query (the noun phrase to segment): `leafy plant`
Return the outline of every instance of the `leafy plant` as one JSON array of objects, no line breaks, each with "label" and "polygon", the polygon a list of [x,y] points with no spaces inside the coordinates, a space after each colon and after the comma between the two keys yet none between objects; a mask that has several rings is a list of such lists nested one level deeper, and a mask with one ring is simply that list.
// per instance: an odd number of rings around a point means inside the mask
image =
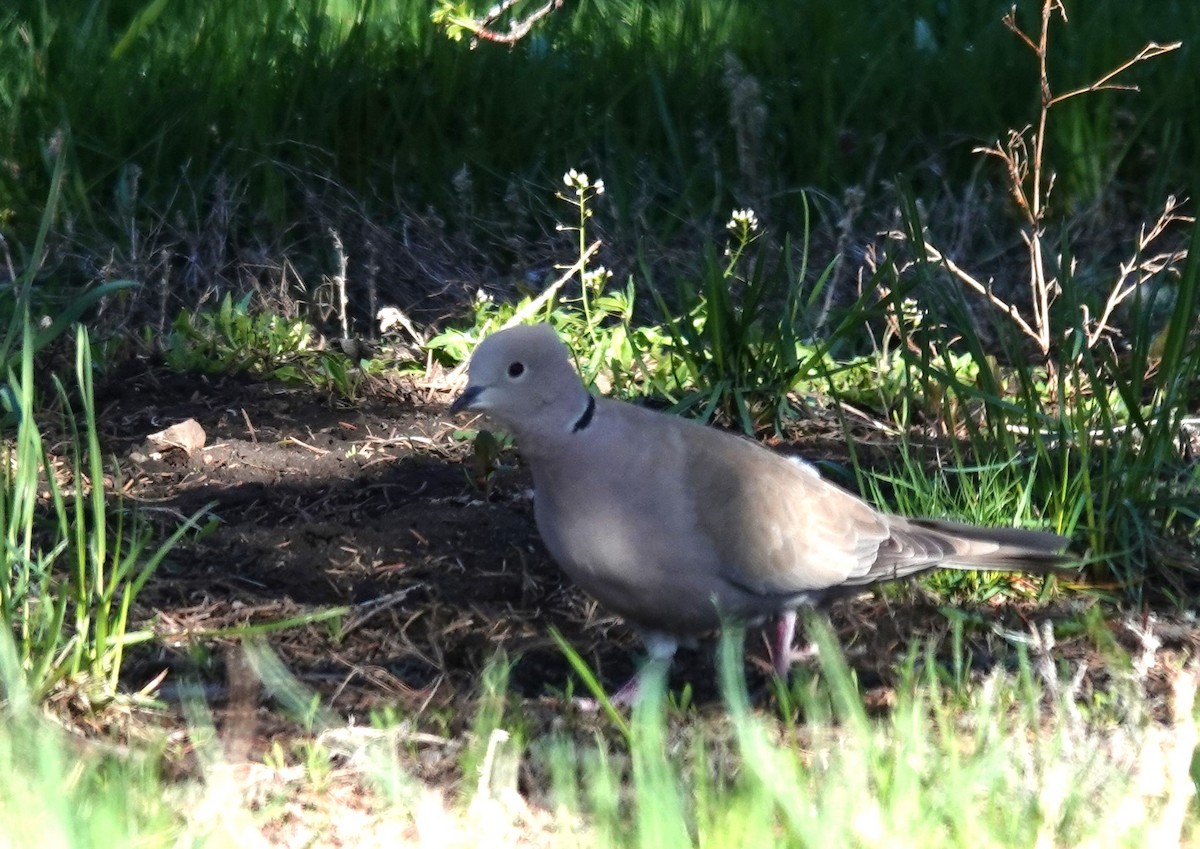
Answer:
[{"label": "leafy plant", "polygon": [[674,410],[694,412],[702,421],[716,416],[752,434],[767,422],[778,428],[790,414],[792,391],[837,379],[833,376],[866,363],[838,365],[830,352],[854,332],[872,307],[865,296],[847,309],[841,321],[825,338],[814,342],[806,339],[807,321],[833,272],[835,260],[826,265],[812,282],[808,280],[809,249],[807,207],[799,268],[793,265],[790,237],[778,251],[762,250],[750,261],[746,253],[760,235],[757,218],[752,210],[735,210],[726,227],[731,237],[721,264],[710,248],[705,261],[706,275],[697,286],[682,284],[677,287],[678,312],[673,312],[651,283],[648,288],[665,316],[670,345],[664,345],[652,383],[653,389],[675,401]]},{"label": "leafy plant", "polygon": [[284,318],[269,312],[253,311],[250,307],[251,295],[246,296],[235,302],[230,294],[226,294],[216,310],[190,312],[182,309],[173,323],[165,354],[167,364],[176,369],[221,372],[252,371],[268,375],[312,349],[313,331],[304,321]]},{"label": "leafy plant", "polygon": [[[318,345],[316,333],[307,322],[252,308],[250,294],[236,302],[227,294],[215,310],[179,311],[165,344],[164,357],[170,367],[177,370],[216,373],[246,372],[334,392],[345,398],[357,398],[369,375],[382,371],[386,364],[369,360],[354,361],[339,351],[326,349]],[[150,328],[145,331],[147,344],[152,344]]]},{"label": "leafy plant", "polygon": [[[464,329],[449,329],[427,341],[426,347],[452,363],[464,362],[482,338],[499,329],[534,320],[547,321],[568,339],[578,357],[581,376],[588,385],[601,379],[610,388],[626,392],[638,384],[644,362],[638,360],[638,351],[661,346],[664,335],[655,325],[632,325],[635,293],[632,280],[624,289],[607,290],[612,274],[605,266],[593,266],[591,261],[600,248],[600,242],[588,240],[588,223],[594,215],[593,202],[604,193],[604,180],[593,180],[586,174],[571,168],[562,178],[568,193],[559,192],[556,196],[571,207],[574,213],[572,223],[558,225],[559,229],[575,234],[577,254],[572,264],[556,266],[560,274],[539,293],[526,296],[515,304],[499,302],[482,292],[477,296],[471,325]],[[578,285],[578,294],[571,294],[567,288],[573,282]]]}]

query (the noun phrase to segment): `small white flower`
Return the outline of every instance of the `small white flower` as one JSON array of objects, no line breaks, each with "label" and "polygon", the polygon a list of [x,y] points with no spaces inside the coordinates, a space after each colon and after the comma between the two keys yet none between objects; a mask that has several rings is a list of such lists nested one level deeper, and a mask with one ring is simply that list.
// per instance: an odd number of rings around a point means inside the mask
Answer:
[{"label": "small white flower", "polygon": [[593,183],[588,174],[573,168],[564,173],[563,184],[575,191],[576,195],[581,196],[590,190],[597,195],[604,193],[605,188],[603,179],[598,179]]},{"label": "small white flower", "polygon": [[582,277],[582,281],[585,288],[598,289],[602,288],[612,276],[612,272],[604,266],[600,266],[591,270],[585,271]]},{"label": "small white flower", "polygon": [[729,231],[742,231],[748,233],[758,232],[759,224],[755,211],[750,208],[734,210],[726,226]]},{"label": "small white flower", "polygon": [[570,188],[574,189],[577,194],[580,194],[590,187],[590,181],[587,174],[572,168],[564,175],[563,181],[565,185]]},{"label": "small white flower", "polygon": [[911,298],[905,298],[901,303],[901,314],[906,323],[913,327],[919,327],[924,319],[925,313],[915,299]]}]

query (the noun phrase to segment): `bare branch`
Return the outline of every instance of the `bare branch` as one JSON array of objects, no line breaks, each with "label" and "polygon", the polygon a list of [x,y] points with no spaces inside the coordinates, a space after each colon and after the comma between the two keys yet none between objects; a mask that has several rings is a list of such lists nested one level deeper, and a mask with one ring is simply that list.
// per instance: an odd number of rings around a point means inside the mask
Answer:
[{"label": "bare branch", "polygon": [[[1041,340],[1038,334],[1024,318],[1016,307],[995,295],[989,286],[982,283],[927,242],[925,243],[926,260],[940,265],[955,277],[982,296],[1010,318],[1023,333],[1041,345]],[[904,233],[898,231],[894,231],[887,234],[889,238],[899,241],[908,241]]]},{"label": "bare branch", "polygon": [[1098,319],[1093,323],[1085,310],[1084,314],[1088,347],[1094,346],[1103,336],[1112,331],[1109,322],[1115,309],[1141,286],[1158,275],[1176,266],[1187,259],[1188,251],[1183,249],[1162,252],[1146,258],[1141,257],[1170,225],[1177,223],[1186,225],[1194,223],[1195,218],[1176,212],[1183,203],[1174,196],[1169,196],[1154,225],[1147,231],[1143,223],[1132,257],[1120,264],[1118,277],[1111,290]]},{"label": "bare branch", "polygon": [[[947,270],[1007,314],[1023,332],[1038,343],[1044,356],[1049,354],[1051,339],[1050,309],[1061,290],[1061,282],[1049,272],[1043,246],[1048,205],[1056,181],[1052,170],[1048,174],[1044,156],[1050,107],[1075,96],[1103,90],[1137,90],[1136,86],[1113,82],[1121,74],[1137,64],[1181,48],[1181,43],[1147,43],[1138,53],[1089,84],[1062,94],[1054,94],[1049,79],[1049,30],[1056,15],[1065,23],[1069,22],[1063,0],[1041,0],[1039,29],[1031,35],[1017,23],[1017,6],[1010,7],[1002,22],[1037,56],[1040,97],[1036,125],[1009,133],[1008,141],[974,149],[978,153],[999,158],[1004,162],[1009,190],[1025,221],[1021,234],[1029,260],[1030,313],[1028,321],[1015,306],[996,298],[987,287],[945,258],[940,259]],[[1132,259],[1122,265],[1098,319],[1093,322],[1085,307],[1084,319],[1089,347],[1111,332],[1108,323],[1116,307],[1147,280],[1180,261],[1179,251],[1144,259],[1148,246],[1168,224],[1177,219],[1173,197],[1150,233],[1143,233]],[[928,259],[941,258],[931,247]]]},{"label": "bare branch", "polygon": [[460,22],[475,38],[498,43],[511,45],[525,37],[537,22],[562,6],[566,0],[550,0],[524,18],[510,22],[507,33],[499,32],[492,28],[496,21],[517,4],[520,0],[504,0],[489,11],[482,19]]},{"label": "bare branch", "polygon": [[1017,36],[1031,49],[1037,53],[1038,48],[1037,44],[1022,30],[1016,22],[1016,6],[1013,5],[1003,19],[1004,25]]},{"label": "bare branch", "polygon": [[1047,104],[1049,106],[1082,94],[1104,90],[1139,91],[1138,87],[1134,85],[1116,84],[1109,81],[1138,63],[1157,57],[1181,48],[1183,42],[1175,42],[1163,45],[1151,41],[1141,49],[1137,54],[1089,85],[1052,97]]}]

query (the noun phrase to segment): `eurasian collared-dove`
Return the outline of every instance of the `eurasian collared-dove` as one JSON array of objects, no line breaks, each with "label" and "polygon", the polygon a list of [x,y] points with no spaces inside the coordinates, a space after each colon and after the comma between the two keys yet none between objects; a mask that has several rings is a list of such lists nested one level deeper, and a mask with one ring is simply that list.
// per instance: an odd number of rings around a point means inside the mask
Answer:
[{"label": "eurasian collared-dove", "polygon": [[[514,327],[493,334],[479,345],[470,362],[468,385],[450,409],[483,412],[513,434],[533,473],[536,524],[550,554],[580,586],[638,630],[653,660],[669,662],[680,641],[716,630],[724,620],[750,624],[777,619],[773,661],[782,678],[787,672],[797,608],[870,584],[940,568],[1050,572],[1068,561],[1060,552],[1068,540],[1050,533],[1006,528],[983,528],[940,520],[912,519],[879,512],[858,497],[822,479],[812,465],[778,455],[752,441],[659,412],[589,394],[571,364],[568,350],[548,325]],[[624,700],[636,692],[636,679],[617,695]]]}]

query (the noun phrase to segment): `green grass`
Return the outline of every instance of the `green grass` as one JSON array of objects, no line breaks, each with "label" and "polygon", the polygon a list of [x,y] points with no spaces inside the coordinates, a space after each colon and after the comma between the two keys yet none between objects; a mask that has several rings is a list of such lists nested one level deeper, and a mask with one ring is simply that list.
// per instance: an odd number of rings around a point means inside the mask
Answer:
[{"label": "green grass", "polygon": [[[748,708],[735,640],[723,641],[721,670],[729,711],[726,723],[665,723],[662,684],[634,711],[629,750],[606,744],[584,752],[576,742],[548,743],[557,795],[569,808],[587,810],[604,846],[846,846],[920,842],[921,846],[1141,845],[1148,832],[1174,844],[1184,823],[1180,818],[1191,794],[1190,755],[1194,737],[1190,678],[1181,678],[1179,737],[1157,732],[1131,713],[1085,723],[1072,693],[1060,702],[1025,659],[1012,674],[998,672],[957,692],[940,682],[937,665],[911,666],[887,720],[868,718],[856,684],[826,632],[817,629],[823,660],[814,686],[804,694],[804,727],[785,727]],[[1174,800],[1137,796],[1147,786],[1173,787]],[[1146,746],[1130,761],[1121,740],[1137,738]],[[1151,774],[1172,776],[1158,784]]]},{"label": "green grass", "polygon": [[[919,463],[903,445],[896,504],[906,513],[953,513],[977,521],[997,521],[1006,515],[1022,522],[1035,508],[1049,527],[1076,536],[1100,565],[1092,573],[1116,582],[1127,595],[1140,600],[1145,592],[1165,592],[1180,600],[1195,581],[1200,562],[1183,552],[1193,549],[1200,527],[1200,487],[1181,459],[1190,431],[1187,423],[1200,407],[1200,348],[1196,339],[1196,311],[1200,304],[1200,226],[1191,224],[1189,256],[1169,285],[1174,308],[1165,323],[1158,319],[1153,291],[1132,300],[1120,353],[1105,344],[1087,346],[1082,311],[1063,309],[1053,334],[1065,341],[1041,363],[1034,362],[998,311],[991,314],[992,329],[1000,343],[986,348],[965,300],[958,293],[929,304],[931,334],[901,329],[900,354],[909,366],[910,391],[903,393],[901,425],[935,422],[958,438],[928,442],[944,456],[936,465],[947,470],[929,474],[930,449]],[[1068,273],[1062,283],[1064,304],[1085,303],[1082,285]],[[940,268],[918,264],[917,277],[937,275]],[[977,366],[973,374],[964,376],[958,354]]]},{"label": "green grass", "polygon": [[0,732],[0,811],[8,823],[4,843],[14,847],[45,845],[80,849],[118,845],[171,846],[184,815],[162,796],[161,779],[152,763],[124,762],[115,757],[79,757],[72,749],[69,738],[29,719],[13,722],[7,716],[4,730]]},{"label": "green grass", "polygon": [[[537,189],[574,164],[607,178],[617,220],[632,223],[650,209],[657,226],[714,219],[736,203],[756,205],[761,216],[792,218],[801,186],[839,197],[847,185],[878,191],[874,181],[904,172],[936,192],[945,180],[964,181],[976,163],[970,148],[1033,121],[1036,106],[1030,65],[1013,59],[1023,48],[999,21],[1008,3],[894,5],[874,0],[754,3],[585,2],[559,12],[514,49],[452,41],[430,23],[430,3],[409,1],[213,0],[186,4],[107,0],[66,6],[19,0],[0,16],[0,222],[20,236],[36,226],[49,175],[48,151],[60,144],[70,156],[63,213],[85,231],[105,233],[137,256],[131,223],[146,231],[200,226],[215,208],[232,207],[234,238],[250,227],[290,227],[307,211],[303,194],[332,179],[384,213],[432,205],[454,225],[525,218],[540,207]],[[1111,92],[1071,107],[1051,142],[1065,207],[1093,203],[1114,177],[1137,203],[1153,205],[1168,191],[1187,189],[1197,168],[1197,53],[1189,42],[1181,52],[1134,71],[1143,94]],[[1152,40],[1186,39],[1200,28],[1200,11],[1193,5],[1091,0],[1062,32],[1053,67],[1058,88],[1081,84]],[[1026,22],[1036,14],[1036,3],[1019,4]],[[465,167],[469,179],[455,190],[453,177]]]},{"label": "green grass", "polygon": [[[369,220],[407,249],[411,226],[473,251],[492,277],[525,268],[527,246],[552,242],[563,273],[548,294],[478,301],[474,315],[427,345],[447,364],[463,361],[479,337],[514,319],[550,318],[575,347],[582,375],[624,395],[658,395],[680,411],[751,432],[792,433],[800,413],[842,425],[858,487],[881,506],[907,513],[1050,528],[1070,535],[1094,577],[1124,600],[1194,600],[1200,571],[1200,481],[1182,443],[1200,406],[1200,227],[1192,224],[1188,255],[1122,305],[1116,349],[1086,341],[1104,296],[1128,250],[1090,229],[1110,216],[1130,231],[1171,192],[1187,194],[1200,170],[1200,59],[1190,38],[1200,30],[1200,4],[1103,1],[1070,3],[1071,24],[1056,25],[1050,63],[1055,92],[1089,83],[1150,41],[1186,40],[1182,50],[1129,71],[1143,93],[1105,92],[1062,103],[1051,117],[1045,163],[1058,176],[1043,251],[1063,292],[1047,320],[1053,345],[1034,353],[1008,318],[963,295],[962,281],[923,244],[979,251],[953,260],[1021,280],[1021,232],[999,200],[1011,187],[971,150],[1037,119],[1035,67],[999,21],[1009,4],[884,3],[879,0],[570,3],[514,49],[455,42],[430,22],[431,4],[399,0],[96,0],[82,5],[16,0],[0,12],[0,254],[13,279],[0,286],[2,401],[0,641],[0,814],[12,845],[239,845],[278,810],[316,810],[349,780],[432,845],[474,845],[512,825],[519,777],[536,776],[542,840],[608,846],[843,846],[920,841],[920,846],[1169,845],[1193,834],[1194,673],[1173,669],[1175,718],[1151,723],[1140,678],[1093,607],[1079,627],[1103,647],[1114,687],[1084,696],[1054,671],[1048,648],[1019,652],[982,682],[972,677],[959,622],[946,664],[943,645],[909,655],[887,716],[877,719],[826,634],[819,669],[799,670],[774,714],[750,710],[733,641],[720,662],[725,703],[716,718],[654,686],[628,720],[611,710],[582,731],[569,712],[548,736],[515,706],[502,659],[484,673],[466,740],[452,742],[460,791],[437,801],[410,775],[414,717],[383,717],[364,743],[260,646],[248,652],[256,675],[301,733],[271,749],[262,765],[276,777],[262,806],[250,809],[200,704],[188,707],[198,765],[187,781],[164,782],[155,744],[128,755],[70,741],[41,718],[35,705],[66,694],[89,706],[129,701],[118,685],[125,646],[154,637],[128,621],[138,591],[180,533],[161,541],[105,490],[93,392],[93,336],[78,329],[71,373],[43,378],[44,352],[93,307],[156,301],[164,321],[132,336],[180,369],[245,370],[356,397],[374,366],[312,348],[312,315],[297,316],[293,296],[318,314],[334,267],[345,262],[359,287],[373,256],[343,248],[339,228]],[[987,599],[1008,586],[994,575],[945,576],[930,585],[940,598]],[[566,215],[549,198],[563,171],[578,166],[605,180],[603,196],[589,182]],[[892,441],[881,462],[855,447],[865,420]],[[719,231],[732,208],[755,209],[762,229],[737,228]],[[252,308],[275,283],[254,275],[274,262],[287,297]],[[367,293],[351,288],[350,322],[363,323]],[[455,725],[448,708],[423,720],[440,732]],[[48,450],[48,427],[67,436],[61,455]],[[1038,3],[1021,2],[1018,17],[1029,29]],[[615,253],[623,268],[614,280],[599,265]],[[899,235],[875,239],[875,222],[888,219]],[[569,236],[543,238],[564,217]]]},{"label": "green grass", "polygon": [[[86,705],[105,705],[119,697],[118,680],[126,647],[152,638],[151,632],[133,630],[129,615],[136,596],[172,546],[194,525],[196,516],[184,522],[156,546],[144,521],[105,489],[106,468],[99,443],[91,343],[85,327],[75,326],[73,378],[65,384],[56,373],[47,377],[34,367],[38,354],[59,336],[88,304],[75,304],[37,331],[31,315],[35,275],[60,188],[56,178],[34,246],[39,255],[22,276],[12,281],[9,294],[14,315],[0,343],[7,378],[2,387],[8,413],[0,421],[0,622],[6,639],[14,639],[21,686],[40,699],[66,694]],[[61,452],[52,451],[43,430],[50,417],[63,435]],[[109,284],[100,294],[117,293],[124,284]],[[96,294],[81,299],[90,304]]]},{"label": "green grass", "polygon": [[[452,798],[438,798],[415,782],[400,748],[413,733],[407,721],[369,732],[336,724],[288,749],[276,746],[258,770],[228,765],[204,711],[193,711],[189,737],[201,764],[198,774],[163,791],[158,754],[133,757],[87,747],[81,758],[19,698],[10,701],[0,735],[0,803],[13,845],[91,846],[245,845],[264,829],[277,835],[305,833],[370,846],[398,841],[421,846],[514,845],[583,845],[622,847],[858,846],[913,841],[932,847],[1067,845],[1118,847],[1175,845],[1196,835],[1191,759],[1198,735],[1194,718],[1195,672],[1171,670],[1168,719],[1152,721],[1137,672],[1115,666],[1107,690],[1086,695],[1068,685],[1072,670],[1058,671],[1043,649],[1017,650],[1010,671],[996,670],[983,677],[952,679],[930,651],[909,656],[886,718],[869,716],[857,683],[827,631],[811,625],[823,658],[794,691],[802,725],[749,708],[736,635],[722,642],[719,667],[726,703],[717,713],[668,709],[662,680],[649,679],[626,736],[604,726],[587,733],[568,714],[559,732],[531,739],[507,734],[521,718],[496,711],[506,673],[486,672],[471,745],[460,750],[463,782]],[[520,775],[546,777],[530,809],[515,796]],[[346,811],[337,789],[353,786],[356,807]],[[3,652],[8,676],[15,660],[10,644]],[[1131,695],[1111,699],[1125,682]]]}]

